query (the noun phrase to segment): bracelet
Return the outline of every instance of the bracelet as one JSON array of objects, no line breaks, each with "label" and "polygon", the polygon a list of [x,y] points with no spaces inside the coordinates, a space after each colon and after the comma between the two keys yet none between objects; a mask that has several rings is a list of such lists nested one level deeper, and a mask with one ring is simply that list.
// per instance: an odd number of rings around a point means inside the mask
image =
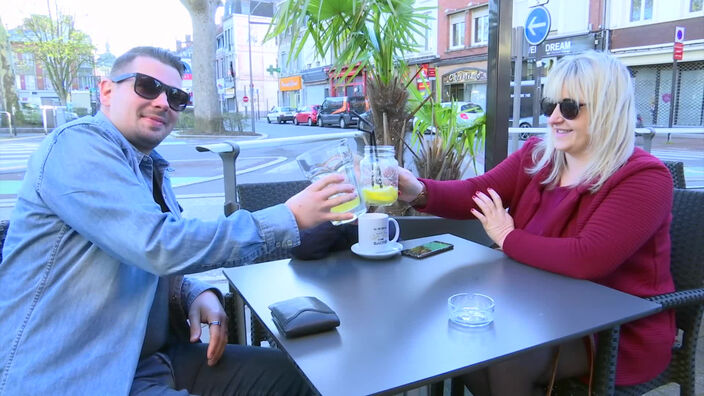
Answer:
[{"label": "bracelet", "polygon": [[421,200],[427,199],[427,190],[426,185],[422,182],[421,181],[422,187],[422,191],[418,194],[416,198],[409,202],[409,205],[414,207],[418,205],[419,204]]}]

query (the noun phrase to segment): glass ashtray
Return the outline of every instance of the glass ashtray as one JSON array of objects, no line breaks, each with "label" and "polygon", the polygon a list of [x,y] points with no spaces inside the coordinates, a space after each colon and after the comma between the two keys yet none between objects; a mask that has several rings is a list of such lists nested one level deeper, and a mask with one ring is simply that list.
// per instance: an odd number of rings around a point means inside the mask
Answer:
[{"label": "glass ashtray", "polygon": [[493,320],[495,304],[494,300],[488,296],[477,293],[459,293],[448,298],[448,302],[449,316],[451,321],[462,326],[475,327],[484,326],[490,324]]}]

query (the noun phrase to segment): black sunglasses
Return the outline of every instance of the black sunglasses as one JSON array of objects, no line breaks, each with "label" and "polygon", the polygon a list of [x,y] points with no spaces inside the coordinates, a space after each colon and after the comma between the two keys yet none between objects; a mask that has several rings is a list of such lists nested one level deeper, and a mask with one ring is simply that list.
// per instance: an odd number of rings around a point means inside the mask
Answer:
[{"label": "black sunglasses", "polygon": [[572,99],[564,99],[558,102],[554,102],[544,97],[541,101],[541,108],[542,112],[545,116],[550,117],[554,111],[556,106],[559,105],[560,111],[562,117],[568,120],[574,120],[578,116],[580,107],[584,106],[584,103],[579,103]]},{"label": "black sunglasses", "polygon": [[168,85],[151,76],[140,73],[126,73],[111,79],[113,82],[118,83],[133,77],[135,78],[134,85],[134,92],[142,98],[150,100],[156,99],[162,92],[166,92],[167,101],[171,109],[178,112],[185,110],[190,98],[188,93],[180,89]]}]

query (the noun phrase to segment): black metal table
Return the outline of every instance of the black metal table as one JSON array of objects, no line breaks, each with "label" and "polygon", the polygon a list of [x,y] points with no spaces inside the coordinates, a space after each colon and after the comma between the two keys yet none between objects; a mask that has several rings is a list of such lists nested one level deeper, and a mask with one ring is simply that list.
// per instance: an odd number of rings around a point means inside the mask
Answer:
[{"label": "black metal table", "polygon": [[[373,261],[360,258],[347,250],[317,261],[283,260],[223,270],[225,275],[255,315],[259,317],[315,389],[323,395],[358,395],[403,391],[482,367],[504,357],[541,346],[553,344],[613,327],[644,316],[658,309],[658,304],[590,282],[557,275],[517,263],[500,252],[449,234],[404,241],[405,248],[433,240],[454,243],[454,250],[421,260],[400,256],[385,261]],[[285,339],[273,324],[268,307],[271,303],[297,296],[316,296],[337,312],[342,324],[334,331],[293,339]],[[482,328],[468,328],[456,325],[448,320],[447,298],[458,292],[479,292],[493,297],[496,303],[494,323]]]}]

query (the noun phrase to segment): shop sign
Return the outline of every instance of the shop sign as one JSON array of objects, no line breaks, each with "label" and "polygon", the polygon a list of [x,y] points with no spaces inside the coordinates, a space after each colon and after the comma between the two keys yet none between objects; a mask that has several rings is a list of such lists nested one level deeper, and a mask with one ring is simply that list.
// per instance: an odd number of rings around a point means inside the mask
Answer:
[{"label": "shop sign", "polygon": [[546,40],[542,44],[529,46],[524,47],[524,58],[537,59],[553,57],[584,52],[588,50],[596,49],[597,39],[595,34],[587,34],[587,35],[568,37],[557,39]]},{"label": "shop sign", "polygon": [[422,64],[421,71],[421,73],[424,78],[433,79],[436,77],[436,69],[435,67],[431,67],[427,64]]},{"label": "shop sign", "polygon": [[287,77],[279,78],[279,91],[291,91],[300,90],[302,87],[302,80],[301,76],[291,76]]},{"label": "shop sign", "polygon": [[479,81],[486,81],[487,77],[485,71],[480,70],[476,69],[470,70],[463,70],[457,71],[447,74],[443,76],[443,84],[452,84],[468,82]]}]

